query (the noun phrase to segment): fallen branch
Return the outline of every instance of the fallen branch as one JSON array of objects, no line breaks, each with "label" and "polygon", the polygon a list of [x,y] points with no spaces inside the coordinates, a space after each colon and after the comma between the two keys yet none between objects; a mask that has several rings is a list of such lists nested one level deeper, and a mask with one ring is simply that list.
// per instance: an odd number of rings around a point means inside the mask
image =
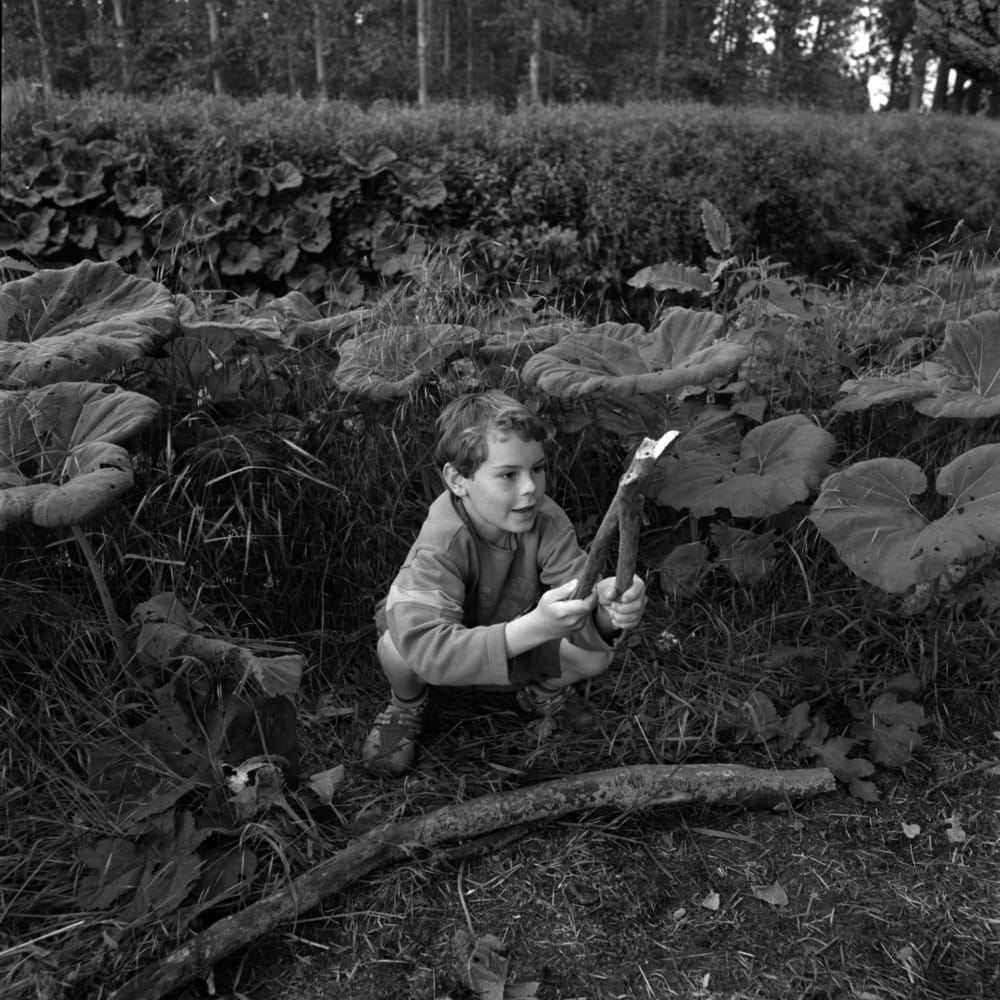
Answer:
[{"label": "fallen branch", "polygon": [[352,842],[335,856],[297,877],[287,886],[202,931],[154,966],[148,967],[113,994],[112,1000],[157,1000],[198,976],[206,976],[216,963],[280,925],[289,922],[381,866],[412,857],[417,850],[469,839],[512,826],[554,819],[580,810],[613,808],[621,811],[658,806],[716,806],[771,807],[834,790],[836,784],[831,772],[824,768],[779,771],[718,764],[638,765],[569,776],[444,807],[427,814],[377,827]]},{"label": "fallen branch", "polygon": [[642,491],[656,461],[678,436],[679,432],[669,431],[656,441],[646,437],[637,449],[616,490],[588,550],[587,561],[572,597],[578,598],[587,596],[601,577],[617,535],[619,544],[616,571],[616,586],[619,596],[632,584],[637,558],[639,529],[643,497]]}]

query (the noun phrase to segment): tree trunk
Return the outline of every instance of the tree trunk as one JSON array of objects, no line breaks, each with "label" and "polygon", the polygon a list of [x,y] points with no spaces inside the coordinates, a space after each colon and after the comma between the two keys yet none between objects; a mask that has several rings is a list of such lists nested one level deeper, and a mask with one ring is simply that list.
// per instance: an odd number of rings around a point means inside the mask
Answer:
[{"label": "tree trunk", "polygon": [[473,4],[474,0],[467,0],[466,7],[466,100],[471,101],[473,94],[473,57],[474,53],[473,40]]},{"label": "tree trunk", "polygon": [[498,830],[553,819],[586,809],[630,810],[691,805],[724,807],[775,808],[800,799],[834,791],[837,783],[826,767],[786,771],[715,764],[637,765],[574,775],[438,808],[433,812],[375,828],[349,844],[336,855],[293,880],[291,884],[239,912],[216,922],[152,967],[146,969],[112,995],[111,1000],[158,1000],[196,977],[206,975],[217,962],[312,908],[381,866],[405,860],[413,862],[415,850],[477,838]]},{"label": "tree trunk", "polygon": [[923,97],[926,84],[928,53],[921,45],[913,49],[912,64],[908,103],[908,111],[917,112],[923,109]]},{"label": "tree trunk", "polygon": [[[441,68],[442,74],[446,82],[450,81],[451,67],[451,21],[450,16],[451,0],[445,0],[443,8],[442,21],[442,59]],[[450,88],[447,96],[451,96]]]},{"label": "tree trunk", "polygon": [[209,29],[209,44],[213,93],[217,96],[224,94],[222,74],[220,64],[221,58],[220,33],[217,4],[215,0],[205,0],[205,4]]},{"label": "tree trunk", "polygon": [[653,88],[655,97],[662,97],[666,72],[668,0],[657,0],[657,24]]},{"label": "tree trunk", "polygon": [[326,47],[326,34],[322,6],[322,0],[313,0],[313,31],[314,53],[317,93],[318,98],[322,101],[326,101],[329,97],[326,61],[325,55]]},{"label": "tree trunk", "polygon": [[41,0],[33,0],[34,23],[39,52],[39,60],[43,91],[46,96],[52,96],[54,88],[49,48],[42,15]]},{"label": "tree trunk", "polygon": [[113,13],[115,28],[115,37],[121,77],[122,90],[127,94],[131,88],[131,73],[127,31],[123,0],[113,0]]},{"label": "tree trunk", "polygon": [[418,90],[418,106],[425,107],[428,102],[427,40],[427,5],[430,0],[417,0],[417,21],[416,28],[417,50]]},{"label": "tree trunk", "polygon": [[542,26],[540,6],[539,2],[535,2],[532,7],[531,34],[531,44],[529,58],[529,104],[534,105],[540,104],[540,69],[542,42]]},{"label": "tree trunk", "polygon": [[946,109],[951,69],[950,65],[946,59],[943,57],[938,60],[938,67],[932,106],[932,111],[942,111]]}]

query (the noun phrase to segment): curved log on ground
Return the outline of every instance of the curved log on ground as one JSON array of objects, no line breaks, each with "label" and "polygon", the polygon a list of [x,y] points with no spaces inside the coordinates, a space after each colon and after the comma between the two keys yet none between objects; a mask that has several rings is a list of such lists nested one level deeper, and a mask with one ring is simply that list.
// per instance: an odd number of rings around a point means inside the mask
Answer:
[{"label": "curved log on ground", "polygon": [[768,808],[832,791],[837,783],[828,769],[768,770],[721,764],[684,765],[637,765],[575,775],[485,796],[375,828],[361,836],[331,858],[297,877],[287,886],[232,915],[222,918],[118,989],[110,1000],[158,1000],[196,977],[206,976],[216,963],[284,923],[290,922],[379,867],[411,857],[416,850],[469,840],[504,828],[554,819],[582,810],[611,809],[622,811],[659,806],[734,806]]}]

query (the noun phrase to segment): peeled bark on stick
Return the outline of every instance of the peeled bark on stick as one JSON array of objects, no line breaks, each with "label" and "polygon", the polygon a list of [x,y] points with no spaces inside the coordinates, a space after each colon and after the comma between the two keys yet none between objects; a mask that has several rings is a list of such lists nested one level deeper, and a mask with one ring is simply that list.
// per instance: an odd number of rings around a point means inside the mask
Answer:
[{"label": "peeled bark on stick", "polygon": [[615,809],[623,811],[661,806],[771,807],[833,791],[836,782],[826,767],[781,771],[716,764],[685,765],[637,765],[575,775],[481,797],[376,828],[355,840],[333,857],[301,875],[286,887],[207,928],[154,966],[148,967],[113,994],[111,1000],[158,1000],[194,978],[207,975],[216,963],[277,927],[300,916],[379,867],[412,857],[418,849],[465,841],[511,826],[546,821],[586,809]]},{"label": "peeled bark on stick", "polygon": [[617,534],[619,543],[616,571],[616,588],[619,595],[625,592],[632,583],[637,559],[639,526],[643,496],[642,489],[656,461],[680,434],[676,431],[669,431],[656,440],[645,438],[636,451],[619,484],[591,543],[584,570],[573,594],[573,598],[587,597],[601,577],[602,569],[608,561]]}]

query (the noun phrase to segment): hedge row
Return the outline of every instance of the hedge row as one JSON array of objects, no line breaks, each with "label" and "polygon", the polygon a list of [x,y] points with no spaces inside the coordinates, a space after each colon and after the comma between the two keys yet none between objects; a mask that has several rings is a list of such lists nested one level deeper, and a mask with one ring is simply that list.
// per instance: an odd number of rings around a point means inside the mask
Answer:
[{"label": "hedge row", "polygon": [[56,265],[87,257],[117,260],[193,286],[264,287],[279,294],[294,286],[321,298],[360,289],[360,278],[385,281],[409,272],[428,246],[440,241],[454,248],[480,277],[480,287],[554,277],[561,292],[589,302],[621,301],[627,279],[645,265],[665,260],[702,264],[707,250],[700,222],[700,199],[713,201],[730,221],[739,253],[788,260],[796,272],[827,281],[876,269],[945,237],[961,219],[993,249],[1000,240],[1000,123],[951,116],[841,115],[657,104],[546,107],[505,115],[489,107],[374,108],[271,97],[249,103],[180,94],[170,102],[144,103],[108,97],[26,106],[7,114],[1,195],[0,248]]}]

